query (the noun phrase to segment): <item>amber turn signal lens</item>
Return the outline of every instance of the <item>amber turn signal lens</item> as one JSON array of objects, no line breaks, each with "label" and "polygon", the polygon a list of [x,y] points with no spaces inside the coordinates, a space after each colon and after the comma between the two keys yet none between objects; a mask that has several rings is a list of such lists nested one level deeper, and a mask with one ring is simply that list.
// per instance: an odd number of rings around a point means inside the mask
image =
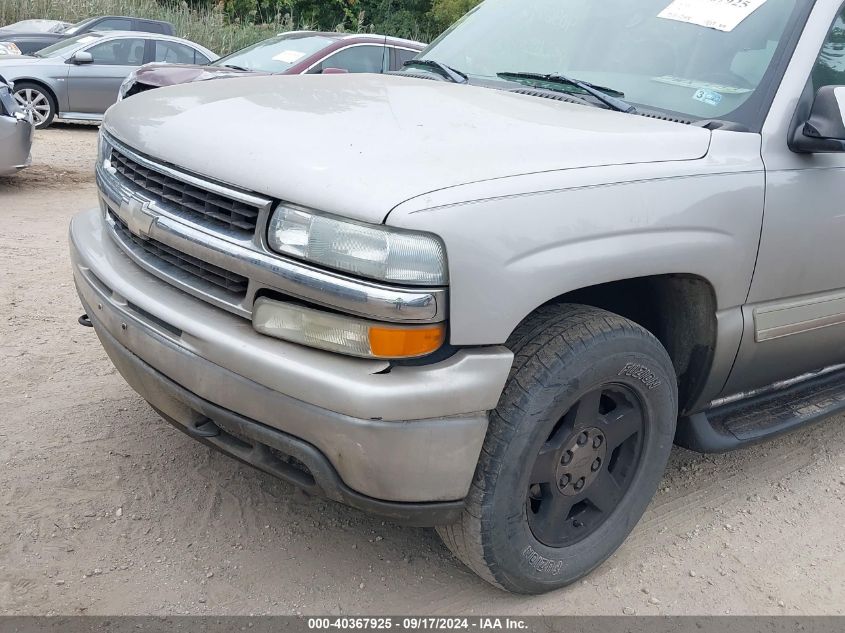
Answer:
[{"label": "amber turn signal lens", "polygon": [[373,356],[383,358],[407,358],[423,356],[437,350],[443,345],[445,338],[445,325],[432,326],[401,329],[403,328],[370,326],[369,331],[370,348]]}]

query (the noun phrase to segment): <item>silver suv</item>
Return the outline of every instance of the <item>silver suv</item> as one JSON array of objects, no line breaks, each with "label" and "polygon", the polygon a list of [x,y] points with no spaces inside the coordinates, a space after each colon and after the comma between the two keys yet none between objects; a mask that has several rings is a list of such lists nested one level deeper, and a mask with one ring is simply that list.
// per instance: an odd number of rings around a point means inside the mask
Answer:
[{"label": "silver suv", "polygon": [[395,520],[436,527],[450,549],[484,579],[511,592],[540,593],[574,582],[610,556],[637,523],[657,487],[674,442],[701,451],[725,451],[757,442],[845,408],[845,225],[837,202],[845,193],[845,21],[841,0],[756,0],[749,2],[665,0],[486,0],[397,74],[242,78],[169,87],[122,101],[105,116],[96,170],[100,205],[73,218],[70,233],[74,277],[85,309],[109,355],[124,377],[162,416],[191,436],[306,490]]}]

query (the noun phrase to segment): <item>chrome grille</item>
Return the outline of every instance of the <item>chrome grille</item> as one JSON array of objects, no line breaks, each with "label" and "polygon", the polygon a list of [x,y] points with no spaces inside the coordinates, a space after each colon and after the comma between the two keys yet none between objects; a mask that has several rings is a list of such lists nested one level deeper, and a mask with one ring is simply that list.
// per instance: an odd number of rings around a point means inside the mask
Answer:
[{"label": "chrome grille", "polygon": [[180,215],[198,224],[214,228],[222,229],[245,238],[251,238],[254,234],[257,224],[260,208],[197,187],[143,165],[122,153],[117,148],[113,148],[111,154],[111,165],[130,187],[151,200],[163,204]]},{"label": "chrome grille", "polygon": [[125,223],[110,210],[109,215],[114,224],[114,230],[117,237],[126,245],[138,253],[142,253],[147,262],[156,268],[165,272],[175,272],[171,269],[176,269],[181,273],[188,276],[195,286],[210,284],[240,299],[245,297],[248,285],[248,279],[242,276],[181,252],[153,239],[143,239],[132,234]]},{"label": "chrome grille", "polygon": [[447,309],[447,291],[443,288],[406,288],[358,279],[337,271],[326,270],[270,252],[260,237],[274,204],[273,199],[149,158],[102,131],[100,157],[95,170],[101,206],[112,239],[125,254],[144,270],[180,290],[238,316],[251,319],[253,293],[266,289],[306,302],[371,319],[389,322],[427,323],[444,321]]}]

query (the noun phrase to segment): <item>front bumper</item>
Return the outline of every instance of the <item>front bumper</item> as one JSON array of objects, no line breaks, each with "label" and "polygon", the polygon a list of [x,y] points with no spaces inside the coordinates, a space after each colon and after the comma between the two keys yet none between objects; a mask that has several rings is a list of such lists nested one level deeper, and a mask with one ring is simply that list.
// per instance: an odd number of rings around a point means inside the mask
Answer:
[{"label": "front bumper", "polygon": [[[342,501],[419,524],[448,522],[468,490],[487,427],[487,411],[495,407],[512,363],[512,354],[504,348],[466,349],[437,364],[414,367],[391,367],[383,362],[348,358],[287,343],[256,334],[248,320],[214,307],[157,279],[132,262],[113,242],[99,209],[77,215],[71,223],[70,237],[74,276],[80,297],[106,350],[124,377],[151,405],[195,437],[216,427],[236,439],[238,434],[254,439],[264,447],[251,452],[233,441],[228,444],[206,437],[206,441],[258,467]],[[295,480],[257,457],[266,456],[269,446],[307,465],[315,484]],[[278,447],[295,445],[298,454]]]},{"label": "front bumper", "polygon": [[28,120],[20,120],[10,116],[0,115],[0,176],[11,174],[30,165],[31,161],[31,149],[34,131],[34,127]]}]

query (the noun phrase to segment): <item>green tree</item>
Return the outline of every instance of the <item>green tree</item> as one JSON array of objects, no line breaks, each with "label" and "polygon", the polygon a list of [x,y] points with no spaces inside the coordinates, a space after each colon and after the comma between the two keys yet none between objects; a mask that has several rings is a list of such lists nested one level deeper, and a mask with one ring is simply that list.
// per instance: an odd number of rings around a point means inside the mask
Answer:
[{"label": "green tree", "polygon": [[158,0],[164,3],[179,3],[183,1],[192,7],[210,6],[220,2],[229,21],[245,24],[279,23],[284,20],[298,28],[311,28],[323,30],[346,30],[375,32],[414,39],[430,41],[470,9],[477,5],[480,0]]},{"label": "green tree", "polygon": [[434,0],[431,11],[432,18],[439,29],[445,29],[474,7],[479,4],[480,0]]}]

